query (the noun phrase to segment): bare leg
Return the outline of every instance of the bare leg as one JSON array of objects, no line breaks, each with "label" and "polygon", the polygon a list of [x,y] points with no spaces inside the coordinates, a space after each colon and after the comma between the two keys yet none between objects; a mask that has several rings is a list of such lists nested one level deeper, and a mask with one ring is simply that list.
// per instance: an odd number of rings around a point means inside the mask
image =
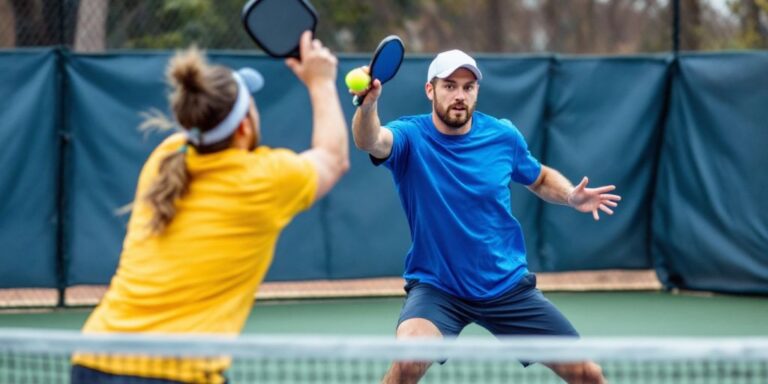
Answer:
[{"label": "bare leg", "polygon": [[[406,384],[417,383],[426,373],[432,362],[407,361],[397,361],[392,363],[391,367],[382,380],[382,384]],[[412,318],[401,323],[397,330],[396,339],[419,338],[442,338],[442,334],[434,324],[428,320],[421,318]]]},{"label": "bare leg", "polygon": [[562,378],[569,384],[601,384],[608,383],[602,373],[602,368],[594,362],[588,361],[589,362],[571,363],[559,363],[545,364]]}]

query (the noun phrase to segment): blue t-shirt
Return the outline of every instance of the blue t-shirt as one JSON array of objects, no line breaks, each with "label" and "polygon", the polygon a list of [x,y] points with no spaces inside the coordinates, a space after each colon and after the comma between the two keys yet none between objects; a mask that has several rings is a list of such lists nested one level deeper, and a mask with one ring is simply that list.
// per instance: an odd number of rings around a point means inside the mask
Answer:
[{"label": "blue t-shirt", "polygon": [[473,299],[492,299],[514,287],[523,276],[528,273],[524,240],[520,223],[511,215],[509,186],[512,181],[526,185],[532,184],[540,175],[541,165],[530,153],[522,135],[513,125],[480,112],[474,112],[470,131],[463,135],[446,135],[439,132],[434,125],[430,114],[404,117],[385,125],[394,135],[392,151],[389,157],[381,163],[391,170],[401,202],[408,220],[412,237],[412,244],[406,258],[404,278],[415,279],[462,298]]}]

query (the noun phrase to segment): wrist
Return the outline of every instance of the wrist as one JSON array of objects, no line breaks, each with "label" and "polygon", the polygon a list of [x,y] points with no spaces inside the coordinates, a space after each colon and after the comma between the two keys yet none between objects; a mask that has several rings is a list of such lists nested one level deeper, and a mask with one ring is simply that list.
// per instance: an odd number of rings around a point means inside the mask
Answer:
[{"label": "wrist", "polygon": [[575,206],[573,202],[574,193],[576,189],[577,188],[571,187],[571,189],[567,192],[565,201],[566,205],[570,207],[574,207]]},{"label": "wrist", "polygon": [[308,81],[306,85],[310,93],[325,92],[331,92],[335,93],[336,89],[334,80],[330,79],[315,79],[317,80]]},{"label": "wrist", "polygon": [[365,116],[369,115],[376,110],[377,101],[373,101],[371,102],[364,102],[359,105],[358,108],[362,114],[367,115]]}]

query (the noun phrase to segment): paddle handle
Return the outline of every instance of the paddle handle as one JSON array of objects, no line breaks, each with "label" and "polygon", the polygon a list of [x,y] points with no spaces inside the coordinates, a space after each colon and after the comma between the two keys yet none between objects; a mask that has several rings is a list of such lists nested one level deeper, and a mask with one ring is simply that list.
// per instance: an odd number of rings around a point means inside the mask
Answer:
[{"label": "paddle handle", "polygon": [[362,96],[355,95],[352,100],[352,104],[356,107],[359,107],[362,103],[365,98],[366,95],[362,95]]}]

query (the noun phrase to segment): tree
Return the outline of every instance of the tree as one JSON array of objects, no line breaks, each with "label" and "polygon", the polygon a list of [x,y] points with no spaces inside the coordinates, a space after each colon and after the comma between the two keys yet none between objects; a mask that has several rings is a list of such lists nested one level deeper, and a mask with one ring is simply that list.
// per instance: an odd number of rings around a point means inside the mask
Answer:
[{"label": "tree", "polygon": [[680,48],[684,50],[689,50],[694,51],[700,49],[704,34],[702,20],[702,8],[699,0],[681,0],[681,12],[680,35]]},{"label": "tree", "polygon": [[[347,0],[312,0],[320,16],[317,34],[334,52],[371,52],[383,36],[396,34],[402,37],[409,52],[436,52],[456,47],[471,52],[529,52],[546,51],[566,53],[612,54],[669,51],[671,47],[671,0],[395,0],[373,1]],[[0,0],[0,46],[69,45],[80,51],[126,48],[174,49],[195,43],[202,48],[223,49],[257,49],[240,24],[240,13],[245,0]],[[731,9],[723,9],[711,1],[681,0],[682,10],[681,40],[683,50],[703,50],[745,48],[768,48],[768,0],[727,0]]]},{"label": "tree", "polygon": [[741,45],[745,48],[768,48],[768,0],[743,0],[738,3],[736,7],[733,7],[740,17],[741,31],[740,37]]}]

